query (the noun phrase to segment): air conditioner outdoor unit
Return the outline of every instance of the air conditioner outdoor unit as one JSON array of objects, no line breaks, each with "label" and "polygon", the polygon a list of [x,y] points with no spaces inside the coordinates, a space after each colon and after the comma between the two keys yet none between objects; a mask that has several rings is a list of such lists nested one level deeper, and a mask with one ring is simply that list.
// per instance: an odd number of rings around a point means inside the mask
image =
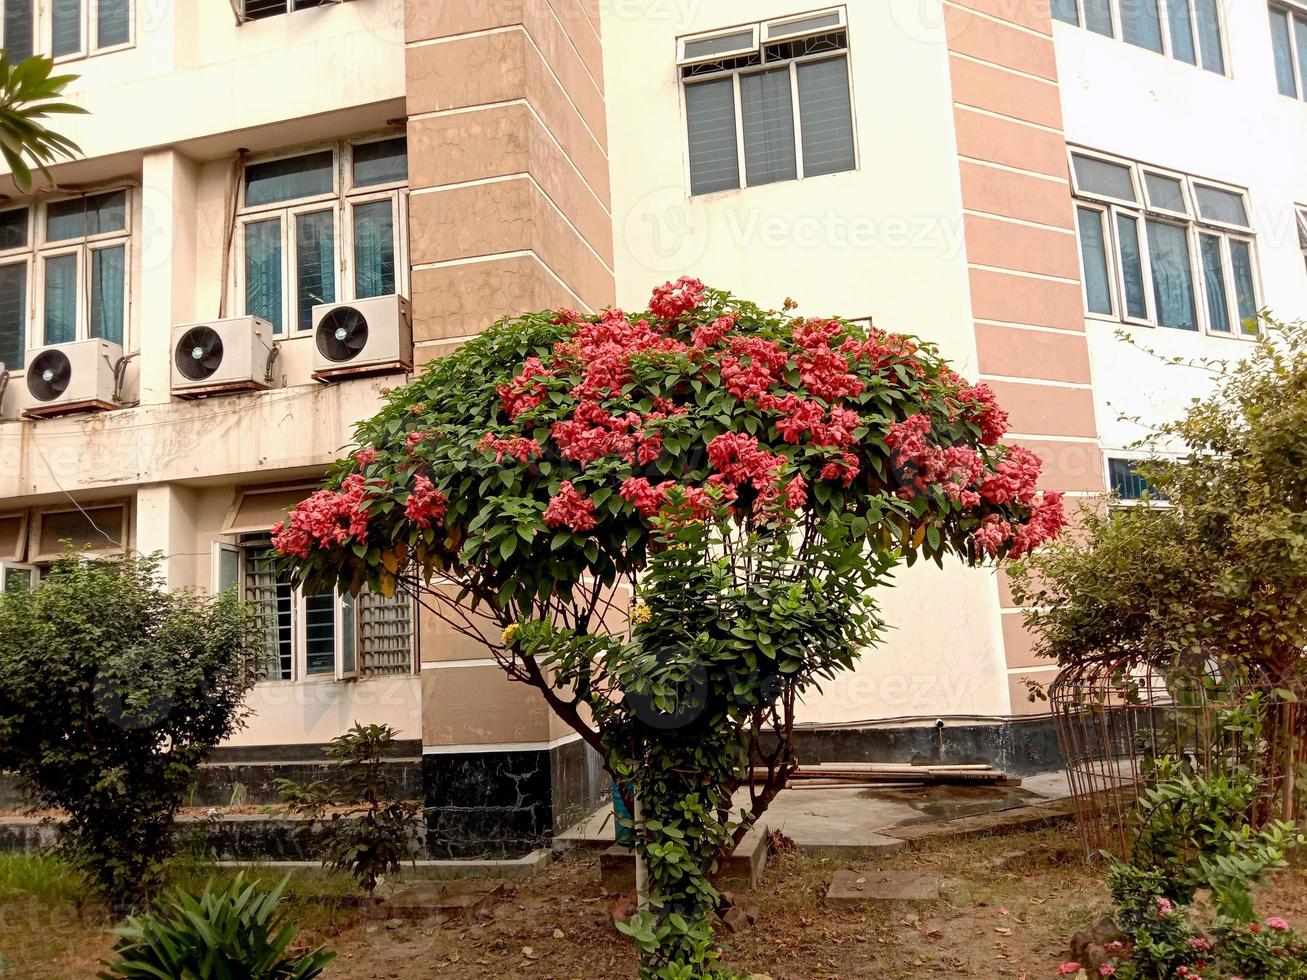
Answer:
[{"label": "air conditioner outdoor unit", "polygon": [[118,371],[123,359],[121,346],[102,339],[92,339],[46,347],[34,353],[26,370],[26,387],[30,400],[22,414],[28,418],[40,418],[91,411],[108,411],[117,407]]},{"label": "air conditioner outdoor unit", "polygon": [[413,364],[413,346],[410,302],[402,296],[388,295],[341,303],[320,305],[313,308],[312,317],[314,336],[314,379],[325,382],[347,376],[411,371]]},{"label": "air conditioner outdoor unit", "polygon": [[253,315],[173,327],[172,392],[181,398],[197,398],[220,394],[267,389],[279,386],[281,379],[276,371],[278,350],[274,342],[274,327],[268,322]]}]

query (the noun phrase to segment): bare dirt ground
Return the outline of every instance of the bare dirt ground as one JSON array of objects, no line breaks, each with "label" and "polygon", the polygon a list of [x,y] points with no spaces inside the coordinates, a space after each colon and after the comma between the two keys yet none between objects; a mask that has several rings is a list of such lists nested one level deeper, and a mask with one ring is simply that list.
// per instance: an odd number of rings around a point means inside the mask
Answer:
[{"label": "bare dirt ground", "polygon": [[[1100,874],[1065,853],[1073,831],[1069,826],[1034,833],[926,846],[884,860],[842,861],[794,855],[774,858],[759,889],[747,899],[758,904],[759,922],[743,933],[725,936],[731,965],[779,980],[825,980],[829,978],[920,978],[939,974],[969,977],[1054,978],[1071,932],[1095,919],[1107,905]],[[555,980],[635,977],[635,961],[629,942],[613,930],[594,855],[573,854],[528,880],[507,884],[485,918],[474,923],[388,922],[361,911],[340,877],[301,873],[292,884],[294,909],[303,942],[328,944],[340,954],[324,976],[333,980],[520,978]],[[30,891],[12,889],[0,899],[0,951],[7,963],[0,977],[70,980],[93,977],[113,943],[100,910],[76,907],[75,897],[38,884]],[[834,871],[844,868],[925,872],[951,881],[938,902],[867,909],[828,908],[823,895]],[[1264,914],[1281,914],[1298,926],[1307,925],[1307,876],[1296,868],[1279,875],[1258,903]]]}]

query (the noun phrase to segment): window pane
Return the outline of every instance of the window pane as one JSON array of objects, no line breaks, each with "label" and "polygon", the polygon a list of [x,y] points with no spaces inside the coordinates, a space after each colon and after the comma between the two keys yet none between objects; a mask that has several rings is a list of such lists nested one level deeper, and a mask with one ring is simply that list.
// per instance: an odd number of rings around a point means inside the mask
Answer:
[{"label": "window pane", "polygon": [[357,635],[355,608],[355,599],[347,593],[341,596],[341,674],[352,674],[356,671],[357,661],[356,639]]},{"label": "window pane", "polygon": [[1123,39],[1127,42],[1160,53],[1162,52],[1161,28],[1157,0],[1120,0]]},{"label": "window pane", "polygon": [[1126,313],[1129,317],[1144,320],[1148,317],[1137,219],[1123,215],[1117,215],[1117,231],[1124,289],[1124,300]]},{"label": "window pane", "polygon": [[124,230],[126,226],[126,191],[118,191],[91,196],[86,199],[86,212],[87,234],[92,235]]},{"label": "window pane", "polygon": [[686,41],[684,45],[684,57],[688,60],[706,59],[720,54],[748,49],[755,44],[752,29],[712,38]]},{"label": "window pane", "polygon": [[92,251],[91,271],[92,281],[90,335],[122,345],[124,333],[125,287],[125,245],[109,248]]},{"label": "window pane", "polygon": [[10,372],[25,366],[27,262],[0,266],[0,361]]},{"label": "window pane", "polygon": [[1242,195],[1201,184],[1195,184],[1196,203],[1200,215],[1204,218],[1248,228],[1248,219]]},{"label": "window pane", "polygon": [[1231,329],[1229,306],[1225,284],[1220,237],[1205,234],[1200,236],[1200,245],[1208,319],[1211,330],[1228,333]]},{"label": "window pane", "polygon": [[47,218],[46,239],[51,242],[76,239],[88,236],[125,230],[126,226],[126,191],[116,191],[56,202],[47,206]]},{"label": "window pane", "polygon": [[847,58],[841,57],[824,61],[804,63],[797,66],[805,177],[851,170],[855,167],[854,141],[847,62]]},{"label": "window pane", "polygon": [[691,186],[692,193],[699,194],[740,187],[733,78],[724,78],[714,81],[689,85],[685,89]]},{"label": "window pane", "polygon": [[28,243],[28,217],[29,213],[27,208],[20,208],[0,213],[0,250],[4,250],[25,247]]},{"label": "window pane", "polygon": [[1113,19],[1109,0],[1084,0],[1085,26],[1091,31],[1110,37],[1114,36]]},{"label": "window pane", "polygon": [[1189,5],[1189,0],[1166,0],[1172,56],[1192,65],[1197,65],[1197,54],[1195,48]]},{"label": "window pane", "polygon": [[1254,334],[1258,332],[1257,319],[1258,313],[1252,263],[1251,247],[1246,241],[1230,240],[1230,249],[1238,312],[1243,333]]},{"label": "window pane", "polygon": [[3,569],[4,576],[3,587],[3,592],[17,592],[30,590],[32,586],[32,569],[12,568]]},{"label": "window pane", "polygon": [[1052,13],[1054,18],[1077,26],[1079,22],[1077,6],[1077,0],[1053,0],[1052,5]]},{"label": "window pane", "polygon": [[52,242],[85,237],[87,228],[86,201],[80,198],[71,200],[55,202],[47,206],[47,219],[46,240]]},{"label": "window pane", "polygon": [[320,211],[296,216],[297,326],[298,330],[309,330],[312,326],[312,308],[316,305],[333,302],[335,298],[335,266],[334,211]]},{"label": "window pane", "polygon": [[356,187],[406,181],[408,174],[406,137],[400,137],[353,146],[352,150],[353,183]]},{"label": "window pane", "polygon": [[1129,167],[1077,154],[1072,156],[1079,191],[1112,197],[1133,202],[1136,198]]},{"label": "window pane", "polygon": [[287,0],[242,0],[245,19],[259,19],[286,13],[289,7]]},{"label": "window pane", "polygon": [[55,344],[71,342],[76,339],[77,280],[77,257],[72,254],[55,256],[46,259],[44,265],[44,344]]},{"label": "window pane", "polygon": [[394,226],[391,200],[383,200],[353,206],[353,219],[355,280],[355,298],[365,298],[396,293]]},{"label": "window pane", "polygon": [[840,15],[836,10],[824,13],[779,23],[773,22],[767,28],[767,38],[770,39],[816,33],[828,28],[838,28],[840,21]]},{"label": "window pane", "polygon": [[34,52],[34,0],[4,0],[4,47],[12,64],[30,57]]},{"label": "window pane", "polygon": [[1167,499],[1158,493],[1137,471],[1135,461],[1115,458],[1109,460],[1109,477],[1112,491],[1124,500],[1138,500],[1146,494],[1153,499],[1162,500]]},{"label": "window pane", "polygon": [[274,325],[276,333],[282,333],[283,291],[282,276],[283,268],[281,219],[275,218],[246,224],[245,234],[246,314],[263,318]]},{"label": "window pane", "polygon": [[127,43],[130,39],[130,0],[99,0],[98,5],[96,46],[102,48]]},{"label": "window pane", "polygon": [[1202,68],[1224,75],[1225,69],[1220,21],[1217,0],[1196,0],[1196,17]]},{"label": "window pane", "polygon": [[1183,227],[1150,220],[1146,222],[1154,297],[1157,314],[1157,321],[1160,326],[1191,330],[1197,330],[1193,293],[1193,275],[1187,233]]},{"label": "window pane", "polygon": [[1145,171],[1144,176],[1149,202],[1152,207],[1188,214],[1188,210],[1184,198],[1182,184],[1179,180]]},{"label": "window pane", "polygon": [[1099,211],[1086,208],[1077,208],[1082,261],[1084,269],[1086,302],[1088,311],[1099,314],[1111,315],[1113,311],[1110,289],[1102,216]]},{"label": "window pane", "polygon": [[741,106],[743,115],[746,177],[750,185],[797,178],[795,150],[793,110],[789,67],[741,76]]},{"label": "window pane", "polygon": [[357,605],[360,639],[360,668],[365,677],[411,673],[413,669],[413,598],[400,588],[391,599],[366,589],[360,593]]},{"label": "window pane", "polygon": [[334,674],[336,642],[335,631],[335,596],[332,591],[304,597],[305,615],[305,636],[306,674],[311,675]]},{"label": "window pane", "polygon": [[239,583],[239,552],[225,547],[219,550],[218,557],[217,579],[215,591],[219,593],[238,587]]},{"label": "window pane", "polygon": [[334,152],[327,150],[311,154],[246,167],[246,205],[254,206],[330,193],[334,190],[333,172],[334,164]]},{"label": "window pane", "polygon": [[269,542],[245,550],[245,600],[253,607],[264,634],[264,663],[260,671],[260,680],[290,680],[293,675],[293,592],[289,581],[278,579],[273,561],[268,557]]},{"label": "window pane", "polygon": [[1287,12],[1271,8],[1270,17],[1274,59],[1278,90],[1282,95],[1297,97],[1297,85],[1295,79],[1290,37],[1289,16]]},{"label": "window pane", "polygon": [[54,57],[81,52],[81,13],[83,0],[53,0],[51,8],[52,40],[52,50]]}]

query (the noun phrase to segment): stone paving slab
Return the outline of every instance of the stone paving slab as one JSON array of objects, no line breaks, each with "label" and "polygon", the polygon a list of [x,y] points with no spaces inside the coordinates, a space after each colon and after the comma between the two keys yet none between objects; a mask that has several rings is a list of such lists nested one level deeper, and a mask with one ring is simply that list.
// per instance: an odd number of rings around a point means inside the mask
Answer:
[{"label": "stone paving slab", "polygon": [[843,907],[900,904],[921,904],[936,901],[940,896],[940,886],[938,877],[923,874],[855,871],[839,871],[834,874],[826,895],[826,903],[832,906]]},{"label": "stone paving slab", "polygon": [[909,824],[887,829],[883,833],[888,836],[910,842],[925,839],[960,839],[985,834],[1014,833],[1038,829],[1067,819],[1069,814],[1061,812],[1059,808],[1048,806],[1023,806],[980,815],[947,820]]}]

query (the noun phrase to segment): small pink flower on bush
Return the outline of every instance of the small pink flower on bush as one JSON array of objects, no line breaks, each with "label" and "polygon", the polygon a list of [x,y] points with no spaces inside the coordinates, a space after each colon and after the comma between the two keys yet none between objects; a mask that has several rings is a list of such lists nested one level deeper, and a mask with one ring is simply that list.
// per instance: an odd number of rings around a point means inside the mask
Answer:
[{"label": "small pink flower on bush", "polygon": [[378,456],[377,451],[369,447],[360,449],[354,453],[354,457],[356,462],[360,469],[366,468],[374,462]]},{"label": "small pink flower on bush", "polygon": [[1125,942],[1119,941],[1113,941],[1108,943],[1105,948],[1108,952],[1117,953],[1122,952],[1126,947]]},{"label": "small pink flower on bush", "polygon": [[1058,970],[1059,975],[1072,975],[1081,971],[1081,963],[1074,961],[1065,961],[1059,965]]},{"label": "small pink flower on bush", "polygon": [[1156,897],[1156,903],[1159,916],[1164,917],[1171,915],[1173,910],[1173,906],[1169,899],[1162,897]]},{"label": "small pink flower on bush", "polygon": [[1200,937],[1194,937],[1189,940],[1189,945],[1191,949],[1202,952],[1206,952],[1211,950],[1212,946],[1210,942]]},{"label": "small pink flower on bush", "polygon": [[1277,916],[1273,916],[1266,919],[1266,925],[1271,929],[1277,931],[1286,931],[1290,928],[1289,924],[1284,918]]},{"label": "small pink flower on bush", "polygon": [[419,526],[425,528],[430,527],[433,521],[439,521],[444,515],[447,503],[447,497],[434,487],[433,483],[426,477],[418,477],[406,504],[405,512],[407,517]]},{"label": "small pink flower on bush", "polygon": [[673,319],[682,313],[697,306],[703,300],[705,288],[702,281],[688,277],[682,277],[675,283],[668,283],[655,288],[649,307],[650,311],[661,317]]},{"label": "small pink flower on bush", "polygon": [[577,532],[592,530],[596,524],[593,501],[576,490],[570,481],[564,481],[561,485],[559,492],[550,500],[543,517],[545,524],[551,527],[566,527]]},{"label": "small pink flower on bush", "polygon": [[1102,976],[1114,976],[1116,973],[1116,968],[1113,964],[1107,963],[1100,965],[1098,973]]}]

